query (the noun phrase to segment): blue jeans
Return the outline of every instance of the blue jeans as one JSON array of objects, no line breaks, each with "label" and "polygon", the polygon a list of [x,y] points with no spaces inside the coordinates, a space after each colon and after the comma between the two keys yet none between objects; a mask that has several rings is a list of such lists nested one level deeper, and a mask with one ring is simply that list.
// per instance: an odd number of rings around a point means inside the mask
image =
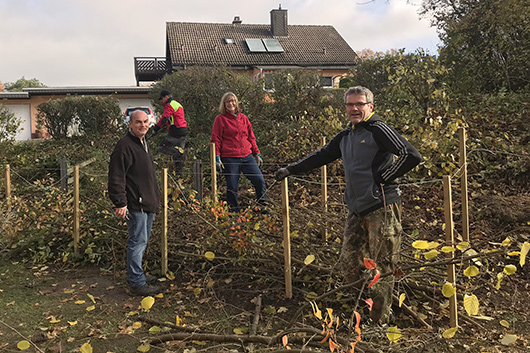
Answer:
[{"label": "blue jeans", "polygon": [[248,156],[241,158],[225,157],[221,157],[221,160],[224,166],[223,173],[225,177],[227,185],[227,202],[232,212],[238,212],[238,185],[240,174],[242,173],[250,180],[254,187],[256,192],[256,196],[258,203],[265,204],[267,200],[266,193],[266,186],[264,178],[253,155],[249,154]]},{"label": "blue jeans", "polygon": [[139,287],[144,285],[146,281],[142,266],[142,259],[147,246],[148,240],[150,236],[153,220],[156,213],[148,213],[137,211],[129,211],[129,219],[127,222],[129,234],[127,242],[127,280],[132,287]]}]

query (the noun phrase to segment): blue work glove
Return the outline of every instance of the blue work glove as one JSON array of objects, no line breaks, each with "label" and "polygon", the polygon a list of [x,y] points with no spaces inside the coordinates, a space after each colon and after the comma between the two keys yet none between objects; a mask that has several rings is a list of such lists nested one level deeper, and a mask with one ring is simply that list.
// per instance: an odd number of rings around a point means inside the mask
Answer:
[{"label": "blue work glove", "polygon": [[261,168],[263,164],[263,161],[260,154],[259,153],[257,154],[253,154],[254,157],[258,166],[259,167]]},{"label": "blue work glove", "polygon": [[216,160],[215,158],[216,163],[216,167],[219,172],[223,169],[224,169],[224,166],[221,160],[219,155],[216,155]]}]

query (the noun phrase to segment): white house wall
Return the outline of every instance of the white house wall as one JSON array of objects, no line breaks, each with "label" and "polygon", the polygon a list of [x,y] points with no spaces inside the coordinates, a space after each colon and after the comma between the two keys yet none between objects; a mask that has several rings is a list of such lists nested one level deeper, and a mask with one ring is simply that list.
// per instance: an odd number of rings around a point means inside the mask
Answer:
[{"label": "white house wall", "polygon": [[18,118],[22,122],[20,126],[19,131],[15,137],[15,141],[20,141],[27,140],[31,139],[31,117],[30,106],[29,104],[11,105],[6,104],[5,107]]}]

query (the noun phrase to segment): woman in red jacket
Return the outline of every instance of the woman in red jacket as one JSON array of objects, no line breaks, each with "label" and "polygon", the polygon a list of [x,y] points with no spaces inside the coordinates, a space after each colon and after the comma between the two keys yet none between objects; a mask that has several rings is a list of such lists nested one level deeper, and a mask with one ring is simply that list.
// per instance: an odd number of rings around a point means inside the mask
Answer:
[{"label": "woman in red jacket", "polygon": [[263,205],[267,203],[265,181],[260,169],[263,163],[249,119],[245,115],[241,113],[238,104],[238,100],[234,93],[228,92],[222,96],[219,108],[220,114],[214,120],[211,138],[211,142],[215,143],[216,151],[216,159],[217,169],[222,171],[227,183],[227,194],[226,198],[231,211],[238,212],[238,188],[239,176],[242,173],[250,180],[254,187],[256,192],[257,202]]}]

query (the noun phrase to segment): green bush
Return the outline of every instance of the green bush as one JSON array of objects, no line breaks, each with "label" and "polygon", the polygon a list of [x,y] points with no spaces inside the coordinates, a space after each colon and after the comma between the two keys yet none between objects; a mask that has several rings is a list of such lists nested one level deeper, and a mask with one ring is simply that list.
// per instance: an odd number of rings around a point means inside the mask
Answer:
[{"label": "green bush", "polygon": [[21,120],[19,119],[12,113],[3,105],[0,105],[0,142],[13,141],[15,137],[19,130],[21,124]]}]

